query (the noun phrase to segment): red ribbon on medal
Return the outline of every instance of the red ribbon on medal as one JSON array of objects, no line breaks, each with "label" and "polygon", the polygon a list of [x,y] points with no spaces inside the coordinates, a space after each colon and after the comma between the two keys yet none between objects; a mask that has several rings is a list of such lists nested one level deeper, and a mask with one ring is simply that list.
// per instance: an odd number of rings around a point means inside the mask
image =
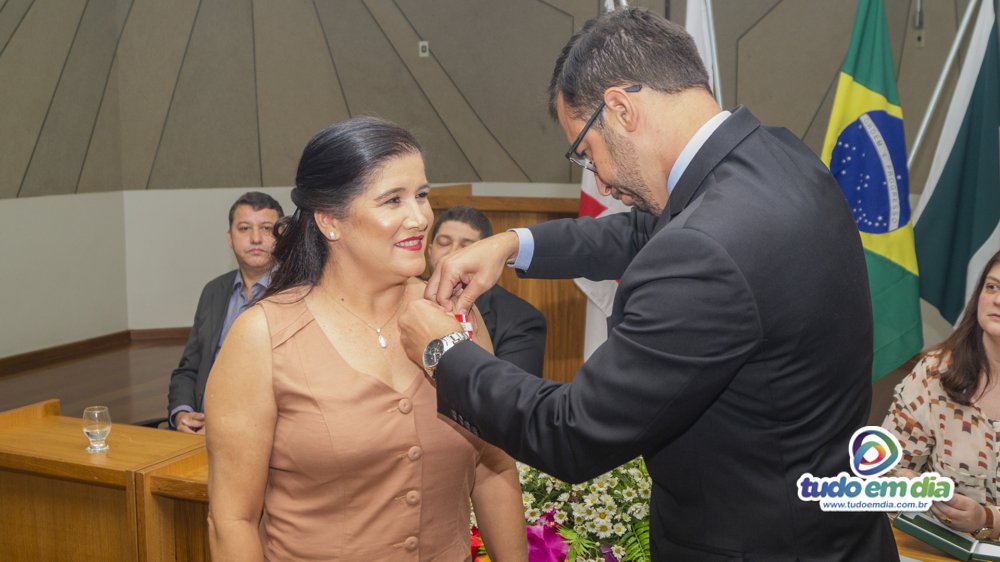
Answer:
[{"label": "red ribbon on medal", "polygon": [[469,320],[467,314],[454,314],[456,320],[460,323],[462,330],[466,332],[471,339],[473,336],[473,325]]}]

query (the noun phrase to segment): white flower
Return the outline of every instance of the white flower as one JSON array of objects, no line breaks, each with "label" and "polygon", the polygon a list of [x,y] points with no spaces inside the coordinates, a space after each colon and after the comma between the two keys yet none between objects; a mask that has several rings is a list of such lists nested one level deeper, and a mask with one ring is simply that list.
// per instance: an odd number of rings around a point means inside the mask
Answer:
[{"label": "white flower", "polygon": [[608,480],[609,485],[613,488],[617,487],[619,483],[619,479],[615,476],[611,476]]},{"label": "white flower", "polygon": [[557,523],[561,525],[565,523],[568,519],[568,515],[565,511],[561,510],[557,510],[553,516],[553,520]]},{"label": "white flower", "polygon": [[625,548],[620,545],[612,545],[611,549],[613,554],[620,560],[624,557],[625,553]]},{"label": "white flower", "polygon": [[525,477],[529,475],[531,471],[531,467],[527,465],[518,462],[517,465],[518,472],[520,477]]},{"label": "white flower", "polygon": [[538,520],[542,513],[538,508],[531,508],[525,511],[525,517],[529,522],[534,523]]},{"label": "white flower", "polygon": [[613,529],[614,533],[619,536],[623,536],[627,532],[627,528],[621,522],[614,524]]},{"label": "white flower", "polygon": [[599,497],[595,494],[589,494],[583,497],[584,504],[588,507],[592,507],[599,503]]},{"label": "white flower", "polygon": [[643,503],[639,503],[631,506],[629,510],[635,519],[639,519],[640,520],[646,517],[649,513],[649,508],[648,504]]},{"label": "white flower", "polygon": [[596,528],[595,533],[600,538],[606,538],[610,536],[612,531],[612,527],[610,523],[604,522],[598,522],[594,524]]},{"label": "white flower", "polygon": [[607,523],[611,521],[612,513],[608,510],[604,508],[600,508],[595,511],[594,518],[597,521],[601,523]]},{"label": "white flower", "polygon": [[532,507],[535,497],[530,493],[526,492],[522,494],[522,502],[525,509]]},{"label": "white flower", "polygon": [[547,513],[551,511],[556,507],[554,503],[550,501],[543,504],[541,510],[543,513]]},{"label": "white flower", "polygon": [[632,501],[636,499],[638,495],[635,489],[631,487],[628,487],[622,490],[621,494],[624,499],[628,501]]},{"label": "white flower", "polygon": [[570,497],[569,493],[564,492],[557,497],[557,501],[561,503],[564,503],[568,501]]}]

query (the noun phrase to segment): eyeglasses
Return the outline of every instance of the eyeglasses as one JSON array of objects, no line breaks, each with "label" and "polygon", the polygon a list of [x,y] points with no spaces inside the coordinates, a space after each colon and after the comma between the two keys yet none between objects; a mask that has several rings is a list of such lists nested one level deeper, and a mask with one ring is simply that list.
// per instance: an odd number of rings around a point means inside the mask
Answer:
[{"label": "eyeglasses", "polygon": [[[593,113],[587,121],[568,151],[565,156],[569,161],[581,167],[594,173],[598,172],[595,165],[584,155],[577,153],[577,150],[584,137],[605,108],[606,103],[602,100],[595,109]],[[624,92],[637,92],[641,90],[642,85],[633,85],[624,88]]]}]

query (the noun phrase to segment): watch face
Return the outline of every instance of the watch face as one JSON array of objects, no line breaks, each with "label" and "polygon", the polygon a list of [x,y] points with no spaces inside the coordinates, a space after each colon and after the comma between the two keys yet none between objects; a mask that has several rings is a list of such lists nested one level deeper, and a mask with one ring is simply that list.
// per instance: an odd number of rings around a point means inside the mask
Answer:
[{"label": "watch face", "polygon": [[423,358],[424,367],[428,369],[432,369],[436,367],[444,351],[444,344],[441,339],[435,339],[429,342],[424,351]]}]

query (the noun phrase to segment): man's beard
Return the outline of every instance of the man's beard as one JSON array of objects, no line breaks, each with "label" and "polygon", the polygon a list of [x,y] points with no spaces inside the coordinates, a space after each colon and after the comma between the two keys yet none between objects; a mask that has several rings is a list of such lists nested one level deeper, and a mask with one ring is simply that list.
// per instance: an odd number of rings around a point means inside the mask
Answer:
[{"label": "man's beard", "polygon": [[612,131],[608,126],[601,132],[609,153],[617,169],[617,176],[611,187],[626,195],[630,196],[633,200],[632,206],[642,211],[658,216],[662,213],[663,209],[657,203],[650,190],[642,178],[637,154],[634,145]]}]

